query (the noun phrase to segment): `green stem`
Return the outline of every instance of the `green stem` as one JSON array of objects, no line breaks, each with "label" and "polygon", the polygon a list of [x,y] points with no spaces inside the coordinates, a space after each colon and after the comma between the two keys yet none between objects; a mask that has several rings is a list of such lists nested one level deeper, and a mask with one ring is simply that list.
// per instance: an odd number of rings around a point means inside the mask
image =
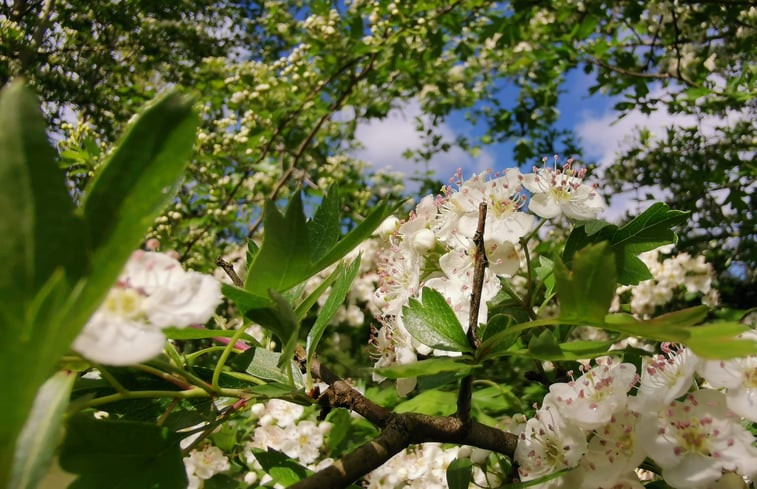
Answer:
[{"label": "green stem", "polygon": [[245,329],[240,326],[240,328],[236,330],[234,334],[230,339],[229,343],[225,347],[214,369],[212,380],[212,385],[213,389],[218,389],[221,372],[236,343],[244,333]]},{"label": "green stem", "polygon": [[525,311],[532,320],[537,318],[536,317],[531,304],[533,293],[534,284],[530,253],[528,246],[528,239],[521,239],[521,245],[524,251],[526,260],[527,276],[527,289],[526,294],[523,300]]},{"label": "green stem", "polygon": [[168,340],[165,345],[164,350],[169,357],[174,363],[178,367],[182,367],[184,364],[180,355],[173,344]]},{"label": "green stem", "polygon": [[101,375],[117,392],[122,393],[128,392],[128,390],[106,369],[101,365],[98,365],[97,367],[101,374]]},{"label": "green stem", "polygon": [[181,391],[153,390],[137,391],[128,391],[124,393],[119,393],[79,402],[73,402],[68,412],[76,412],[88,408],[95,407],[123,400],[153,398],[170,398],[183,399],[205,397],[211,397],[206,391],[198,387],[187,390]]},{"label": "green stem", "polygon": [[214,389],[212,385],[209,384],[204,380],[191,373],[184,369],[161,361],[155,360],[150,362],[150,364],[154,365],[160,369],[167,370],[182,377],[192,384],[203,389],[211,395],[217,394],[219,389]]},{"label": "green stem", "polygon": [[201,356],[205,354],[210,353],[217,351],[221,351],[225,350],[226,346],[214,346],[206,348],[184,355],[184,357],[189,365],[193,364],[196,359]]},{"label": "green stem", "polygon": [[192,388],[191,384],[182,379],[164,371],[148,365],[143,364],[139,364],[134,366],[134,368],[150,374],[160,378],[175,385],[180,388],[184,390]]},{"label": "green stem", "polygon": [[239,372],[231,371],[226,373],[226,375],[242,380],[259,385],[266,385],[267,382],[251,375]]}]

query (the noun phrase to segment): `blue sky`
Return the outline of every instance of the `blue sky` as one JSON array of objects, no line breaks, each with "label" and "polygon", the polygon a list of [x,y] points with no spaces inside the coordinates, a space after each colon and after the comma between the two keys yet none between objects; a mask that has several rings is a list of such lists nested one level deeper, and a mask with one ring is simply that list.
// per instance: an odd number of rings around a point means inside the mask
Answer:
[{"label": "blue sky", "polygon": [[[612,108],[618,98],[604,95],[598,92],[589,97],[587,88],[593,84],[593,78],[579,70],[573,70],[567,77],[558,105],[560,112],[557,128],[572,128],[579,138],[585,152],[585,157],[599,164],[598,176],[613,159],[616,153],[628,144],[629,138],[638,126],[647,127],[654,134],[662,134],[666,125],[678,123],[694,123],[685,116],[673,116],[662,110],[655,112],[651,117],[634,111],[619,121]],[[357,138],[366,147],[355,155],[373,164],[375,168],[388,168],[411,175],[419,166],[401,157],[406,148],[420,146],[420,138],[414,129],[414,118],[422,115],[418,103],[413,100],[390,112],[386,119],[359,125]],[[466,177],[490,168],[499,170],[513,166],[512,151],[514,141],[484,147],[480,155],[475,158],[457,148],[433,158],[429,166],[436,171],[436,177],[445,182],[460,167]],[[615,195],[610,207],[604,214],[603,218],[613,221],[621,217],[626,210],[643,210],[647,205],[633,202],[634,195]],[[469,124],[459,113],[449,118],[440,130],[446,139],[453,140],[457,134],[474,135],[481,132]],[[661,196],[664,192],[659,189],[644,189]]]}]

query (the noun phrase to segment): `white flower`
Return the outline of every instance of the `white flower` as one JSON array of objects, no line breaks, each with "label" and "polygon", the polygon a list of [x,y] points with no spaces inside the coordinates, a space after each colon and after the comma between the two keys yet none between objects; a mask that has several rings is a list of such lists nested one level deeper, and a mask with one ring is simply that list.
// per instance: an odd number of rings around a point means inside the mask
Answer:
[{"label": "white flower", "polygon": [[[443,255],[439,260],[439,264],[445,276],[430,279],[426,282],[426,286],[436,290],[442,294],[455,313],[464,330],[468,331],[471,294],[473,284],[474,266],[473,255],[462,250],[454,250]],[[482,306],[479,311],[478,324],[486,322],[488,313],[485,303],[495,297],[500,288],[499,280],[491,273],[485,272],[481,300]]]},{"label": "white flower", "polygon": [[371,472],[365,478],[370,489],[443,489],[447,487],[446,478],[446,470],[450,463],[457,457],[458,447],[444,449],[440,443],[426,443],[403,450],[380,467]]},{"label": "white flower", "polygon": [[549,398],[557,407],[562,415],[584,429],[590,430],[601,427],[609,422],[613,414],[625,407],[627,393],[636,381],[636,371],[634,365],[627,363],[620,364],[608,358],[603,360],[598,360],[596,366],[574,381],[567,383],[556,383],[550,386]]},{"label": "white flower", "polygon": [[526,481],[548,475],[561,470],[577,466],[587,447],[586,435],[579,427],[560,416],[557,406],[546,402],[534,417],[528,420],[524,430],[520,435],[513,459],[519,464],[519,473],[521,480]]},{"label": "white flower", "polygon": [[320,453],[320,449],[323,443],[323,434],[315,423],[311,421],[302,421],[295,425],[290,425],[285,431],[285,440],[281,448],[282,451],[291,458],[299,460],[302,464],[310,464],[316,461]]},{"label": "white flower", "polygon": [[278,425],[282,427],[287,427],[291,425],[303,415],[304,409],[301,405],[278,399],[272,399],[267,402],[266,411],[276,420]]},{"label": "white flower", "polygon": [[741,475],[753,477],[757,474],[757,449],[753,447],[754,437],[742,427],[727,408],[725,396],[719,392],[708,388],[692,392],[683,402],[675,401],[656,415],[643,416],[640,420],[639,441],[648,454],[662,469],[662,475],[670,486],[682,489],[700,488],[719,479],[724,471],[734,471]]},{"label": "white flower", "polygon": [[637,395],[629,400],[629,405],[633,410],[642,414],[647,413],[654,413],[666,406],[672,401],[680,397],[690,389],[694,373],[699,361],[688,349],[682,348],[678,349],[670,344],[662,343],[664,353],[653,357],[643,357],[642,362],[642,372],[638,389]]},{"label": "white flower", "polygon": [[595,218],[597,214],[605,208],[602,199],[594,187],[582,183],[586,169],[576,171],[571,168],[572,158],[561,169],[539,168],[534,167],[534,173],[523,175],[522,185],[533,193],[529,205],[529,210],[538,216],[548,219],[554,218],[563,214],[569,218],[579,220],[587,220]]},{"label": "white flower", "polygon": [[391,254],[382,255],[379,260],[378,270],[380,278],[379,287],[375,294],[375,304],[385,315],[395,315],[400,313],[402,308],[411,296],[418,292],[420,283],[420,277],[421,257],[413,250],[405,246],[400,247],[393,245]]},{"label": "white flower", "polygon": [[587,452],[580,464],[584,474],[583,487],[587,488],[608,487],[628,487],[627,480],[630,474],[632,480],[639,486],[638,479],[632,471],[645,459],[645,453],[638,444],[638,414],[625,410],[614,415],[606,425],[596,430],[589,443]]},{"label": "white flower", "polygon": [[136,251],[131,257],[117,281],[101,305],[75,340],[71,348],[90,360],[109,365],[130,365],[151,359],[162,351],[165,340],[162,329],[170,326],[185,327],[191,324],[203,324],[210,318],[221,300],[220,285],[213,277],[192,271],[184,271],[178,261],[163,253]]},{"label": "white flower", "polygon": [[218,447],[211,445],[206,445],[201,449],[196,449],[191,451],[188,457],[184,458],[185,465],[188,473],[191,466],[193,475],[203,480],[209,479],[218,473],[229,470],[231,468],[229,460]]},{"label": "white flower", "polygon": [[[700,375],[707,380],[712,387],[719,388],[726,388],[727,406],[735,413],[754,422],[757,422],[757,356],[752,356],[719,361],[715,360],[703,361],[699,369]],[[749,339],[757,341],[757,331],[749,331],[739,336],[743,339]]]}]

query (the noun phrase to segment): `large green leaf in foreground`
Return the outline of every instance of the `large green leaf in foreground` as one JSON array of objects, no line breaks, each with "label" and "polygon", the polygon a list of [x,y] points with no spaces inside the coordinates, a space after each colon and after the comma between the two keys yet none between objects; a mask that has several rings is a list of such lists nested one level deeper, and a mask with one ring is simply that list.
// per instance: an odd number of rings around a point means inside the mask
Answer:
[{"label": "large green leaf in foreground", "polygon": [[88,191],[83,211],[75,208],[66,191],[63,175],[56,166],[54,150],[49,146],[42,116],[33,95],[20,84],[13,84],[0,92],[0,200],[3,216],[0,226],[0,259],[4,260],[0,274],[0,319],[3,325],[3,340],[0,344],[0,369],[7,375],[0,403],[0,488],[7,487],[13,461],[16,440],[29,413],[38,389],[53,372],[57,362],[102,300],[133,250],[138,246],[151,223],[173,196],[173,190],[180,179],[192,149],[197,120],[188,101],[177,94],[170,94],[151,104],[131,126]]}]

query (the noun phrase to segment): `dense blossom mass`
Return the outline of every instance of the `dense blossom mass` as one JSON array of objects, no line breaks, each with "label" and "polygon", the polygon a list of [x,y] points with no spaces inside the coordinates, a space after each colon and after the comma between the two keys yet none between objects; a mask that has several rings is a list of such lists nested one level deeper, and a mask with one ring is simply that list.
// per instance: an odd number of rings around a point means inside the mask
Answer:
[{"label": "dense blossom mass", "polygon": [[[708,488],[726,473],[732,472],[753,479],[757,474],[757,450],[754,436],[742,426],[742,418],[732,409],[727,396],[718,390],[694,384],[697,371],[713,386],[723,387],[722,379],[749,377],[751,370],[746,363],[737,365],[698,358],[685,348],[663,344],[664,353],[644,362],[642,376],[637,376],[635,366],[607,358],[601,359],[580,377],[568,383],[554,383],[535,416],[527,421],[515,453],[521,479],[527,481],[568,469],[565,475],[533,486],[543,489],[569,487],[589,489],[620,487],[643,487],[635,470],[647,456],[662,469],[662,475],[670,486],[680,489]],[[736,386],[738,400],[731,402],[740,407],[742,393]]]},{"label": "dense blossom mass", "polygon": [[203,324],[209,320],[221,300],[220,285],[213,277],[192,271],[185,271],[177,260],[166,254],[154,252],[136,251],[125,266],[115,285],[111,288],[102,304],[73,343],[73,349],[89,359],[107,365],[131,365],[151,359],[162,351],[165,341],[163,329],[169,327],[184,327],[194,324]]},{"label": "dense blossom mass", "polygon": [[[375,366],[380,367],[415,362],[419,355],[450,355],[455,353],[434,350],[413,338],[404,326],[402,310],[410,298],[422,298],[422,288],[428,287],[441,293],[452,308],[461,324],[467,331],[475,251],[473,239],[476,232],[480,203],[487,203],[484,244],[489,265],[486,270],[481,300],[485,303],[495,297],[501,288],[500,279],[513,277],[521,267],[521,240],[537,228],[537,217],[556,218],[563,214],[572,219],[593,219],[604,207],[602,200],[595,188],[584,184],[585,170],[574,168],[572,158],[560,167],[556,156],[553,166],[536,167],[533,174],[523,174],[517,169],[508,169],[500,174],[480,174],[464,180],[459,170],[439,197],[427,196],[421,200],[408,219],[394,224],[394,235],[379,257],[380,285],[375,295],[375,304],[381,311],[381,326],[375,333],[373,341],[378,359]],[[397,387],[403,395],[415,387],[414,379],[400,379]],[[487,308],[481,308],[478,319],[479,324],[487,321]],[[526,210],[526,188],[533,194]],[[381,380],[381,375],[374,375],[374,379]]]}]

